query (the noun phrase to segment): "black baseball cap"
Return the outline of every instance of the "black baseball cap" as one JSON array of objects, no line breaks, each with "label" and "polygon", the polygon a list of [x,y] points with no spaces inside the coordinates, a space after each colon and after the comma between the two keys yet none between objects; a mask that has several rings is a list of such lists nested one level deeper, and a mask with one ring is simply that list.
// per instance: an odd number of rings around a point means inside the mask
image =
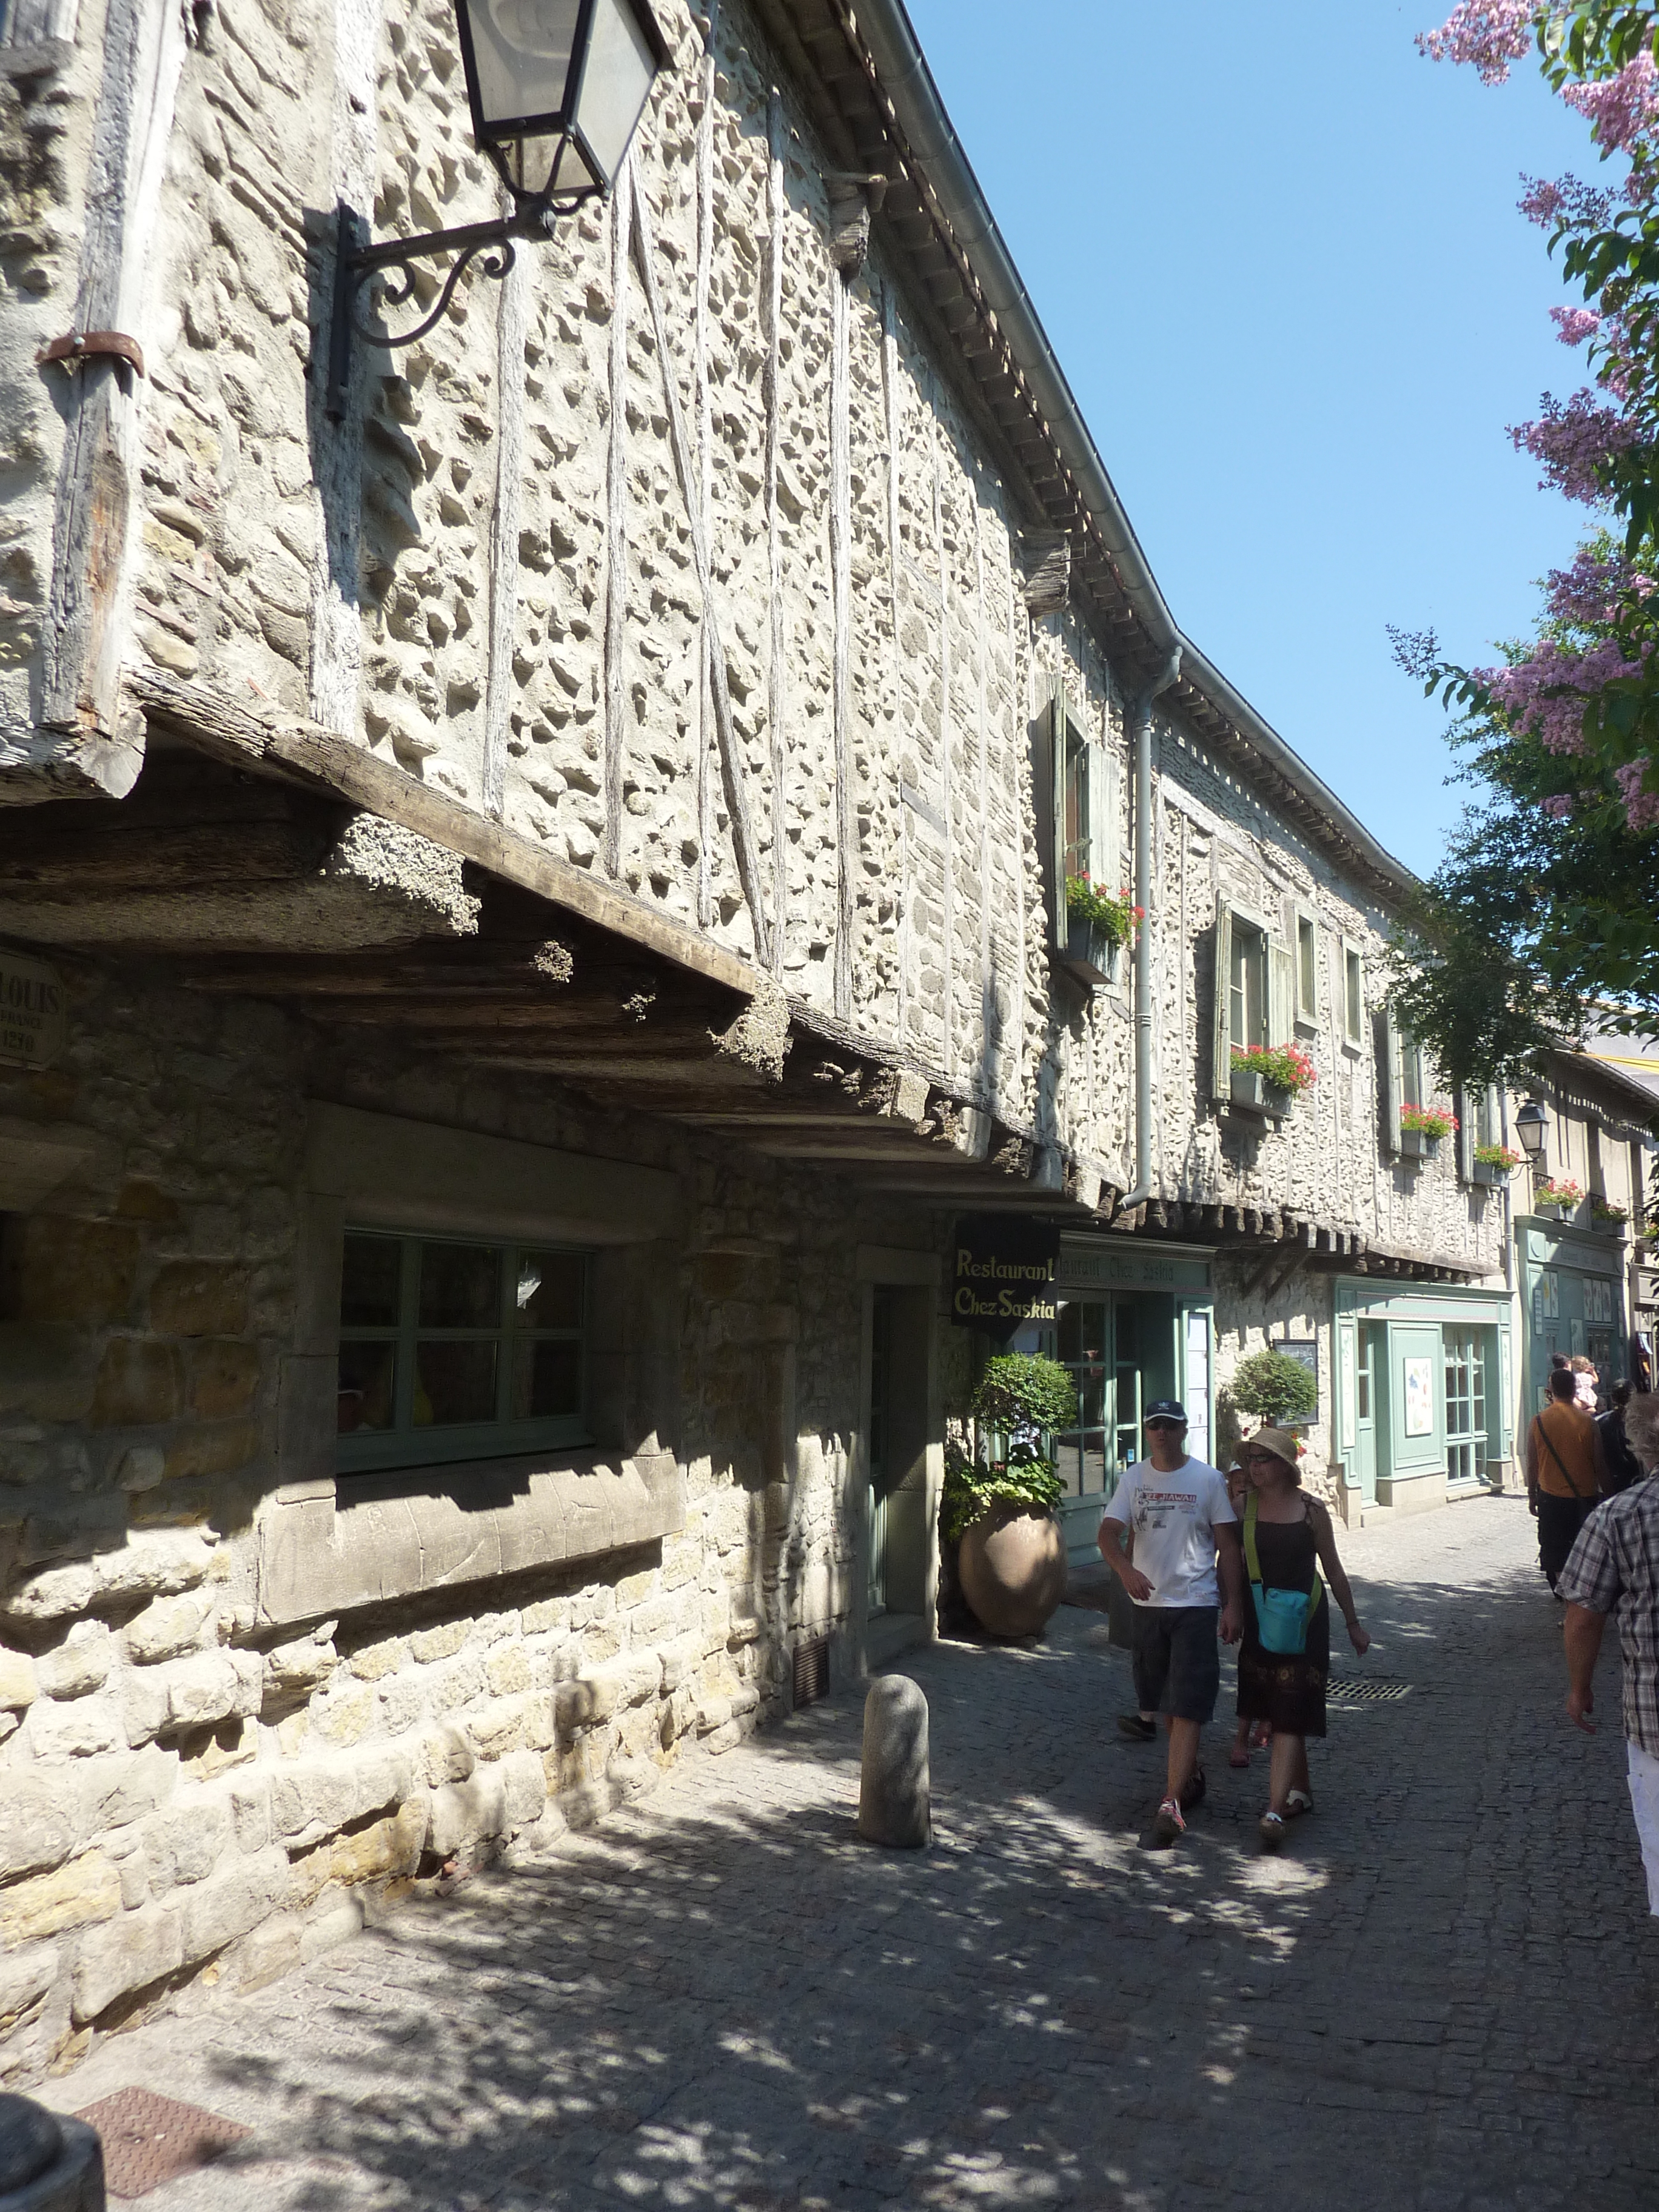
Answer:
[{"label": "black baseball cap", "polygon": [[1185,1426],[1188,1419],[1184,1408],[1178,1401],[1169,1400],[1152,1401],[1146,1408],[1143,1417],[1143,1425],[1157,1420],[1172,1422]]}]

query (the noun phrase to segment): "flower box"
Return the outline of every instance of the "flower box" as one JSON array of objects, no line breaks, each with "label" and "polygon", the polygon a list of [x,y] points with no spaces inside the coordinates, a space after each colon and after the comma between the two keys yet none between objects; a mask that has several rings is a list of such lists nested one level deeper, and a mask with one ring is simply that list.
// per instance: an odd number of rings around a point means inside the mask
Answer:
[{"label": "flower box", "polygon": [[1295,1095],[1289,1088],[1267,1082],[1261,1073],[1235,1066],[1231,1073],[1231,1105],[1274,1119],[1281,1119],[1290,1111]]},{"label": "flower box", "polygon": [[1406,1157],[1432,1160],[1438,1157],[1444,1139],[1419,1129],[1402,1127],[1400,1133],[1401,1154]]},{"label": "flower box", "polygon": [[1085,915],[1073,914],[1068,916],[1067,940],[1063,958],[1072,974],[1092,987],[1117,981],[1122,946],[1121,939],[1102,924]]},{"label": "flower box", "polygon": [[1475,1159],[1472,1164],[1472,1180],[1474,1184],[1496,1187],[1507,1183],[1511,1171],[1493,1163]]}]

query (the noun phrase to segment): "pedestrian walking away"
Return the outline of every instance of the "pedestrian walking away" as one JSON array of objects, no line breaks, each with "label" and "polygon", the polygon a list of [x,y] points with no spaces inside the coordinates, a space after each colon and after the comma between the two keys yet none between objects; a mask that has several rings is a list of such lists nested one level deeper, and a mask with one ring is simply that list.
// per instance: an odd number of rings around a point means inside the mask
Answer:
[{"label": "pedestrian walking away", "polygon": [[1626,1437],[1626,1413],[1632,1394],[1631,1382],[1620,1379],[1610,1387],[1608,1410],[1595,1417],[1603,1456],[1607,1494],[1618,1494],[1642,1478],[1644,1471]]},{"label": "pedestrian walking away", "polygon": [[1355,1652],[1363,1656],[1371,1640],[1357,1616],[1351,1587],[1338,1555],[1330,1514],[1322,1502],[1302,1492],[1297,1438],[1286,1431],[1264,1427],[1244,1445],[1240,1457],[1251,1487],[1244,1507],[1243,1549],[1251,1590],[1244,1612],[1237,1671],[1239,1723],[1267,1723],[1272,1729],[1268,1807],[1258,1824],[1264,1845],[1274,1850],[1282,1843],[1287,1821],[1313,1810],[1305,1740],[1326,1735],[1326,1688],[1329,1668],[1329,1605],[1317,1570],[1322,1566]]},{"label": "pedestrian walking away", "polygon": [[1538,1519],[1540,1565],[1553,1591],[1577,1535],[1607,1486],[1601,1441],[1593,1419],[1575,1404],[1577,1378],[1570,1369],[1552,1370],[1548,1378],[1550,1402],[1530,1423],[1526,1448],[1526,1478],[1530,1509]]},{"label": "pedestrian walking away", "polygon": [[[1154,1401],[1144,1417],[1147,1457],[1126,1469],[1101,1523],[1098,1546],[1135,1607],[1133,1669],[1140,1711],[1163,1711],[1168,1736],[1166,1790],[1152,1821],[1152,1841],[1167,1847],[1184,1832],[1186,1814],[1202,1797],[1205,1784],[1200,1757],[1201,1730],[1212,1717],[1220,1683],[1217,1635],[1231,1643],[1239,1633],[1243,1597],[1242,1555],[1237,1517],[1220,1471],[1187,1455],[1185,1409],[1175,1401]],[[1133,1530],[1133,1559],[1125,1548],[1126,1534]]]},{"label": "pedestrian walking away", "polygon": [[1593,1676],[1609,1613],[1616,1616],[1623,1662],[1622,1718],[1627,1742],[1628,1784],[1646,1877],[1650,1914],[1659,1917],[1659,1397],[1643,1395],[1632,1399],[1626,1419],[1629,1442],[1644,1471],[1643,1478],[1595,1510],[1589,1516],[1559,1578],[1558,1595],[1566,1601],[1564,1639],[1569,1680],[1566,1711],[1579,1728],[1595,1733]]}]

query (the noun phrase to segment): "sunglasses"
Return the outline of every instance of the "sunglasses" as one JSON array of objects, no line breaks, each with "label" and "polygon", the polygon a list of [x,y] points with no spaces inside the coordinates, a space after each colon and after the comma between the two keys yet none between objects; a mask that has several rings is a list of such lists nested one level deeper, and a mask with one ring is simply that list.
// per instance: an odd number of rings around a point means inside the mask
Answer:
[{"label": "sunglasses", "polygon": [[1144,1426],[1147,1431],[1179,1431],[1186,1427],[1186,1423],[1160,1417],[1155,1417],[1146,1421]]},{"label": "sunglasses", "polygon": [[1278,1455],[1268,1452],[1261,1451],[1246,1451],[1240,1455],[1241,1464],[1247,1465],[1273,1464],[1277,1462]]}]

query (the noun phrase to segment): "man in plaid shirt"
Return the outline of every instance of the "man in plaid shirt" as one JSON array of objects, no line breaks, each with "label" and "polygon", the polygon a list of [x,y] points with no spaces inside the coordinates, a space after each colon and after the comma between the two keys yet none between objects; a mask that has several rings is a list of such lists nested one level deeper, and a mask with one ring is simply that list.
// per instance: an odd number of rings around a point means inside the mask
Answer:
[{"label": "man in plaid shirt", "polygon": [[1570,1683],[1566,1711],[1580,1728],[1594,1733],[1592,1679],[1607,1614],[1616,1612],[1624,1665],[1623,1720],[1627,1742],[1629,1785],[1648,1882],[1650,1912],[1659,1917],[1659,1395],[1632,1396],[1626,1412],[1626,1437],[1644,1469],[1644,1478],[1596,1508],[1587,1519],[1558,1582],[1557,1595],[1566,1601],[1565,1642]]}]

